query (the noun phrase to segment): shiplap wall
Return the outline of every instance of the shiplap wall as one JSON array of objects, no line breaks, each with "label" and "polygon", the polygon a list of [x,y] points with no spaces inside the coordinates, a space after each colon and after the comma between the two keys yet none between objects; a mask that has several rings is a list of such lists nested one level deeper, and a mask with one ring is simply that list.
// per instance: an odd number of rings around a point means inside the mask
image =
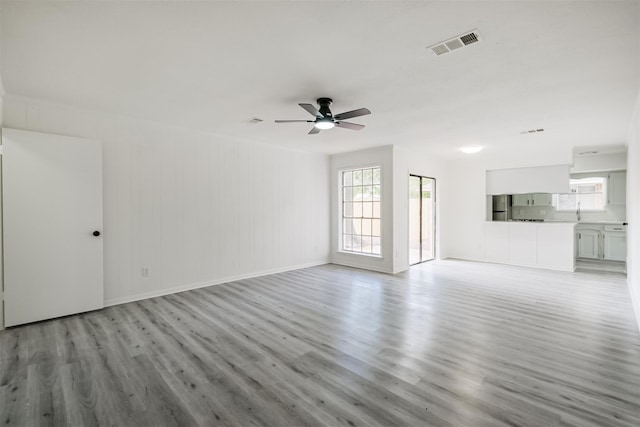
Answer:
[{"label": "shiplap wall", "polygon": [[[107,305],[154,296],[214,283],[329,262],[329,156],[293,151],[267,145],[226,139],[219,136],[134,119],[13,96],[6,96],[4,102],[4,127],[99,139],[103,141],[104,200],[105,298]],[[142,267],[149,268],[149,277],[142,277]]]}]

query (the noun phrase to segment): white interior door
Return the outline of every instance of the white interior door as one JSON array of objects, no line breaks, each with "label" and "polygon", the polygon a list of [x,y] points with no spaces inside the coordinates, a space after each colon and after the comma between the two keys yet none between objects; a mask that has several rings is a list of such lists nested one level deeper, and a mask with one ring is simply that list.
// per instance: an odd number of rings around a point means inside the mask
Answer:
[{"label": "white interior door", "polygon": [[5,306],[5,327],[103,308],[103,247],[102,234],[102,149],[99,141],[8,129],[3,129],[2,184]]}]

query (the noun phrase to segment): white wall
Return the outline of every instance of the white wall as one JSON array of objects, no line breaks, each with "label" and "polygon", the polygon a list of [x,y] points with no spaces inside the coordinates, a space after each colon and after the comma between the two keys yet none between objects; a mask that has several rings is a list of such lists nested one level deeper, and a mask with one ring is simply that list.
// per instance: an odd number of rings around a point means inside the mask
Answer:
[{"label": "white wall", "polygon": [[[329,262],[329,156],[287,150],[266,145],[234,140],[151,122],[69,107],[9,95],[5,98],[4,127],[99,139],[103,141],[104,193],[105,298],[108,305],[234,279]],[[142,277],[141,270],[144,266],[150,269],[150,277]]]},{"label": "white wall", "polygon": [[640,331],[640,94],[639,94],[629,131],[628,139],[627,166],[627,218],[628,222],[627,237],[628,252],[627,253],[627,281],[635,312],[637,322]]},{"label": "white wall", "polygon": [[[2,60],[1,62],[2,55],[1,48],[0,51],[0,140],[1,138],[1,129],[3,125],[3,113],[4,109],[3,104],[4,100],[5,90],[3,83],[1,69],[2,71]],[[4,322],[4,318],[3,305],[1,302],[4,301],[4,286],[3,279],[2,262],[0,262],[0,326],[0,330],[3,329]],[[2,205],[2,198],[0,193],[0,217],[1,219]],[[0,1],[0,23],[2,22],[1,17],[2,1]],[[0,245],[0,261],[2,258],[2,245]],[[2,229],[0,226],[0,243],[2,240]],[[0,46],[2,45],[1,40],[1,34],[2,32],[0,27]],[[1,165],[0,161],[0,177],[2,172]]]}]

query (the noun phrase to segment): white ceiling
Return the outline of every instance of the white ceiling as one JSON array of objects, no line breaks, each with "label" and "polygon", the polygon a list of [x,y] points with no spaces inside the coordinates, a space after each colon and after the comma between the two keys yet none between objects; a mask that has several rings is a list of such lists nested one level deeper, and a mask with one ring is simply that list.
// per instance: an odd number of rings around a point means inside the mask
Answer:
[{"label": "white ceiling", "polygon": [[[429,2],[425,1],[201,2],[43,2],[1,2],[1,73],[8,93],[145,118],[249,140],[326,153],[350,151],[376,145],[399,144],[411,148],[424,148],[448,158],[460,155],[455,149],[463,145],[484,145],[487,151],[516,152],[578,146],[623,144],[640,83],[639,56],[640,9],[638,1]],[[372,115],[350,120],[367,126],[360,132],[336,129],[309,136],[310,124],[274,124],[273,119],[311,119],[296,103],[313,103],[322,96],[334,98],[333,114],[361,107],[370,108]],[[484,38],[482,42],[437,58],[425,47],[477,28]],[[545,132],[522,136],[520,131],[544,127]],[[258,125],[242,123],[253,116],[265,120]]]}]

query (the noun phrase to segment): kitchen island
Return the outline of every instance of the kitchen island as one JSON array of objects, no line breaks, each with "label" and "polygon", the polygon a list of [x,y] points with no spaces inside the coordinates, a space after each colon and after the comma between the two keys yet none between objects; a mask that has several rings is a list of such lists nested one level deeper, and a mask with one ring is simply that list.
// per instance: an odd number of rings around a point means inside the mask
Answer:
[{"label": "kitchen island", "polygon": [[575,271],[575,249],[574,228],[577,222],[570,222],[554,221],[550,222],[488,221],[485,224],[485,261],[497,263],[565,271]]}]

